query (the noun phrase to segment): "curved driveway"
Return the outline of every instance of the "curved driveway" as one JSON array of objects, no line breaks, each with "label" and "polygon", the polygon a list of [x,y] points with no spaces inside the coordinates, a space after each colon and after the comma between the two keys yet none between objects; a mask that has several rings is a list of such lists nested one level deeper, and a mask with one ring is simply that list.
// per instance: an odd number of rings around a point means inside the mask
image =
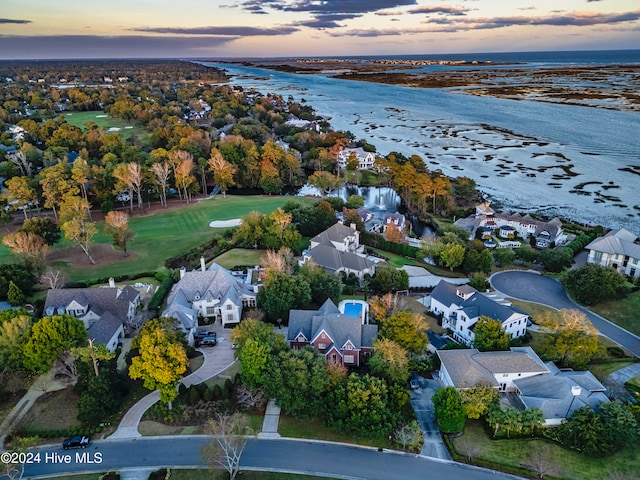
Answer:
[{"label": "curved driveway", "polygon": [[547,305],[557,309],[577,309],[583,311],[600,333],[628,350],[636,356],[640,357],[640,338],[574,302],[568,297],[563,286],[556,280],[533,272],[517,271],[507,271],[494,274],[490,280],[493,287],[498,291],[508,297]]},{"label": "curved driveway", "polygon": [[[241,458],[241,469],[296,472],[325,477],[358,480],[413,480],[421,478],[431,478],[445,480],[507,480],[519,477],[456,463],[432,460],[418,455],[410,455],[356,446],[323,442],[288,440],[269,440],[249,439]],[[148,469],[164,467],[181,468],[207,468],[200,452],[202,447],[213,440],[208,436],[180,436],[176,437],[146,437],[140,438],[96,441],[87,450],[65,451],[58,446],[40,447],[40,462],[25,466],[24,478],[31,478],[85,472],[124,471],[135,469]],[[69,455],[68,460],[61,455]]]}]

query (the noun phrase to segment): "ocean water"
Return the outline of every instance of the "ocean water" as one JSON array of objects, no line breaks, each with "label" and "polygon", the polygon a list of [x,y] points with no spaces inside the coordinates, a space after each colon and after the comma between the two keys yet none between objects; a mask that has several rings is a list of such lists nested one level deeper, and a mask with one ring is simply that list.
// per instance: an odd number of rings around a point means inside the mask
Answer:
[{"label": "ocean water", "polygon": [[[298,75],[228,64],[206,63],[227,70],[233,77],[232,82],[248,89],[279,94],[312,105],[317,113],[327,118],[334,129],[347,130],[373,144],[381,155],[394,151],[422,156],[430,169],[439,169],[449,176],[468,176],[474,179],[488,198],[511,210],[544,214],[617,228],[623,226],[640,234],[640,113],[558,104],[474,96],[447,89],[425,89],[334,79],[327,75]],[[496,62],[524,62],[530,69],[543,66],[640,63],[640,49],[614,52],[552,52],[508,54],[428,55],[429,59],[449,59],[490,60]]]}]

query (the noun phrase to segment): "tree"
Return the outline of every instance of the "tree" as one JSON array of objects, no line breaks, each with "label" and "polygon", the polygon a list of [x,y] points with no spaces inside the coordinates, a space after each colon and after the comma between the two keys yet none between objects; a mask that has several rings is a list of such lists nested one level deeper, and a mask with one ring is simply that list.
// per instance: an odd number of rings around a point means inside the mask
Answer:
[{"label": "tree", "polygon": [[538,316],[537,321],[545,335],[542,341],[541,347],[544,354],[547,358],[558,361],[563,365],[570,365],[577,369],[584,369],[598,349],[598,331],[588,319],[584,313],[577,310],[562,309],[558,312],[549,312]]},{"label": "tree", "polygon": [[586,305],[590,305],[605,301],[623,298],[627,292],[627,282],[625,277],[617,272],[614,268],[601,266],[602,265],[588,263],[577,269],[568,271],[562,280],[562,283],[576,300]]},{"label": "tree", "polygon": [[97,231],[95,224],[88,219],[87,213],[90,208],[89,202],[79,197],[67,197],[61,207],[61,211],[62,231],[64,232],[65,238],[71,241],[76,245],[80,247],[87,256],[92,264],[96,263],[91,256],[90,251],[90,245]]},{"label": "tree", "polygon": [[309,347],[299,350],[284,350],[280,352],[274,361],[266,376],[265,390],[268,396],[276,399],[277,404],[294,417],[310,418],[324,412],[325,397],[329,383],[326,358],[322,355]]},{"label": "tree", "polygon": [[[10,455],[8,459],[2,462],[2,469],[0,472],[10,480],[21,480],[23,476],[27,457],[23,456],[27,451],[38,444],[38,437],[24,437],[16,436],[12,442],[13,444],[13,449],[5,451],[12,454],[15,453],[19,455]],[[4,459],[5,450],[3,449],[2,454]]]},{"label": "tree", "polygon": [[155,184],[159,187],[161,194],[161,204],[165,207],[167,207],[167,197],[166,197],[168,186],[168,181],[171,170],[170,165],[168,161],[162,161],[164,162],[152,164],[150,168],[153,173],[155,178],[154,180]]},{"label": "tree", "polygon": [[220,151],[216,148],[211,149],[211,155],[208,161],[209,168],[214,173],[214,182],[220,185],[223,197],[226,197],[226,192],[229,186],[235,185],[234,176],[237,171],[237,167],[225,160]]},{"label": "tree", "polygon": [[26,299],[24,294],[16,284],[12,281],[10,281],[9,286],[8,293],[7,295],[9,303],[14,306],[20,306],[24,305]]},{"label": "tree", "polygon": [[237,413],[233,415],[219,415],[216,419],[209,422],[209,427],[210,433],[214,436],[214,440],[203,448],[202,454],[206,462],[213,468],[224,468],[229,474],[230,480],[234,480],[240,470],[240,459],[247,440],[245,435],[250,433],[248,425],[245,418],[240,414]]},{"label": "tree", "polygon": [[287,347],[283,336],[276,333],[272,325],[253,318],[247,318],[235,327],[230,334],[230,339],[235,346],[234,351],[234,355],[236,359],[241,359],[246,345],[252,340],[259,345],[267,345],[270,355],[275,355]]},{"label": "tree", "polygon": [[37,202],[37,194],[30,180],[27,177],[21,176],[19,177],[14,177],[5,181],[6,189],[6,193],[3,195],[9,205],[16,208],[22,209],[26,221],[27,217],[27,213],[29,206]]},{"label": "tree", "polygon": [[479,444],[475,441],[468,438],[464,438],[456,443],[455,447],[457,451],[463,453],[466,458],[469,463],[472,458],[479,454],[481,450]]},{"label": "tree", "polygon": [[497,248],[493,253],[493,258],[496,264],[501,267],[505,267],[513,264],[515,260],[516,256],[512,250],[508,248]]},{"label": "tree", "polygon": [[532,436],[534,435],[535,429],[541,427],[545,421],[544,414],[537,406],[532,408],[526,408],[522,413],[522,423],[528,427]]},{"label": "tree", "polygon": [[160,400],[168,404],[170,410],[172,406],[172,401],[178,396],[177,387],[179,382],[188,365],[188,360],[184,345],[184,340],[174,325],[168,326],[166,321],[160,319],[146,323],[139,335],[139,355],[132,358],[132,362],[129,371],[129,376],[133,379],[143,378],[145,388],[152,390],[158,389],[160,393]]},{"label": "tree", "polygon": [[278,168],[268,160],[263,159],[260,163],[260,179],[258,185],[268,194],[278,194],[282,189],[283,185]]},{"label": "tree", "polygon": [[474,329],[475,334],[473,343],[475,347],[482,351],[508,350],[509,346],[509,337],[502,325],[502,322],[486,316],[481,316],[477,322]]},{"label": "tree", "polygon": [[467,417],[471,419],[478,419],[486,414],[492,405],[499,401],[499,393],[493,386],[487,383],[480,383],[471,388],[461,390],[460,393]]},{"label": "tree", "polygon": [[445,245],[439,250],[439,255],[440,261],[443,266],[450,268],[451,272],[455,268],[459,266],[463,263],[465,252],[465,247],[461,245],[454,243],[443,244]]},{"label": "tree", "polygon": [[11,264],[7,265],[0,265],[0,299],[6,300],[10,281],[13,281],[20,289],[24,294],[31,294],[35,283],[35,279],[32,272],[21,265],[15,264]]},{"label": "tree", "polygon": [[287,322],[289,317],[289,311],[292,309],[298,309],[306,307],[311,300],[311,292],[309,284],[305,279],[299,277],[295,277],[279,272],[270,272],[266,277],[263,287],[259,290],[257,298],[257,303],[263,310],[268,319],[274,321],[281,319]]},{"label": "tree", "polygon": [[398,413],[390,397],[389,388],[384,380],[368,375],[359,375],[352,372],[345,382],[338,384],[327,393],[327,421],[329,425],[345,430],[370,435],[388,435],[397,423]]},{"label": "tree", "polygon": [[3,320],[0,324],[0,364],[3,370],[18,371],[24,369],[24,355],[23,350],[30,337],[33,319],[23,311],[17,310],[19,314],[12,318]]},{"label": "tree", "polygon": [[545,270],[549,272],[561,272],[566,267],[570,266],[573,260],[572,252],[568,249],[564,249],[560,250],[556,249],[547,249],[537,253],[537,261],[543,265]]},{"label": "tree", "polygon": [[416,420],[411,420],[410,422],[402,424],[394,432],[394,439],[396,444],[404,450],[410,449],[411,450],[418,449],[423,442],[423,436],[421,427]]},{"label": "tree", "polygon": [[369,359],[368,363],[372,373],[377,376],[395,384],[405,385],[408,380],[410,375],[409,368],[409,359],[407,350],[406,350],[395,342],[386,338],[382,338],[375,341],[374,346],[374,353]]},{"label": "tree", "polygon": [[334,175],[329,172],[323,171],[317,171],[308,177],[308,183],[313,186],[319,189],[323,193],[327,195],[340,186],[341,182],[340,178]]},{"label": "tree", "polygon": [[57,223],[48,217],[33,217],[24,221],[23,225],[21,229],[22,231],[39,235],[45,242],[48,246],[52,246],[60,240],[61,236],[61,232]]},{"label": "tree", "polygon": [[462,431],[464,427],[466,415],[460,394],[454,387],[444,387],[437,390],[432,399],[435,414],[436,422],[440,430],[444,433],[458,433]]},{"label": "tree", "polygon": [[110,353],[104,344],[94,345],[94,339],[88,339],[88,347],[77,347],[72,350],[73,355],[83,361],[87,361],[91,360],[94,370],[95,376],[99,377],[99,361],[106,361],[111,359],[115,356],[111,351]]},{"label": "tree", "polygon": [[44,206],[52,209],[56,221],[58,220],[57,209],[67,195],[77,195],[80,191],[72,179],[72,174],[68,163],[63,160],[53,165],[42,170],[39,174],[40,181],[39,181],[45,201]]},{"label": "tree", "polygon": [[376,271],[371,282],[371,288],[375,291],[383,293],[393,292],[400,290],[407,290],[409,287],[408,275],[406,271],[393,268],[379,267]]},{"label": "tree", "polygon": [[43,267],[49,248],[44,241],[39,235],[29,232],[20,231],[3,236],[2,243],[11,249],[13,253],[22,258],[26,269],[33,271],[39,272]]},{"label": "tree", "polygon": [[341,297],[343,285],[339,277],[330,273],[326,272],[323,268],[316,265],[310,260],[300,267],[299,276],[305,278],[309,284],[310,288],[312,301],[321,305],[328,299],[332,300],[334,304],[338,305]]},{"label": "tree", "polygon": [[428,344],[428,338],[426,333],[428,325],[423,315],[409,311],[400,311],[381,321],[379,337],[393,341],[408,351],[415,354],[422,354]]},{"label": "tree", "polygon": [[524,466],[536,474],[538,478],[543,479],[548,476],[558,477],[563,475],[563,470],[558,463],[552,450],[545,446],[537,447],[528,453],[527,460],[523,465]]},{"label": "tree", "polygon": [[44,373],[51,367],[52,362],[64,352],[78,346],[82,346],[87,341],[87,332],[83,323],[74,316],[66,315],[45,316],[32,326],[32,334],[24,348],[24,359],[25,367],[35,372]]},{"label": "tree", "polygon": [[127,244],[130,239],[133,238],[133,234],[129,229],[129,217],[127,213],[120,211],[109,211],[105,217],[105,233],[111,234],[113,238],[113,245],[123,250],[125,258],[128,254],[127,249]]},{"label": "tree", "polygon": [[402,243],[404,240],[404,233],[392,222],[387,224],[384,234],[385,239],[390,242],[397,243]]},{"label": "tree", "polygon": [[174,170],[175,179],[178,190],[182,189],[185,201],[189,204],[191,196],[190,188],[196,181],[196,179],[192,173],[194,169],[194,160],[190,154],[185,158],[183,158]]},{"label": "tree", "polygon": [[273,366],[270,365],[271,355],[271,347],[267,344],[262,344],[250,337],[243,346],[241,353],[238,357],[240,361],[241,373],[241,377],[244,384],[248,387],[252,389],[266,384],[265,376]]},{"label": "tree", "polygon": [[265,233],[263,226],[264,215],[256,211],[251,211],[248,216],[243,217],[240,225],[236,230],[233,237],[234,242],[249,246],[253,246],[255,248],[262,243]]}]

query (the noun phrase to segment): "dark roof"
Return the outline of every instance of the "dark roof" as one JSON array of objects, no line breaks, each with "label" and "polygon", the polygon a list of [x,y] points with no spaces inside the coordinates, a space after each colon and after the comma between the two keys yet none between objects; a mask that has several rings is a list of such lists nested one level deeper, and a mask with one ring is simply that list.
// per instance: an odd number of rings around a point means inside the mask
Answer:
[{"label": "dark roof", "polygon": [[321,244],[308,251],[308,254],[318,266],[325,268],[334,272],[346,267],[351,270],[360,271],[371,268],[374,264],[370,260],[351,252],[343,252],[338,250],[332,246]]},{"label": "dark roof", "polygon": [[139,294],[133,287],[127,286],[123,288],[84,288],[56,289],[48,290],[44,308],[45,315],[51,315],[65,312],[60,307],[65,307],[75,301],[99,315],[105,312],[109,312],[124,322],[127,318],[130,303],[134,301]]},{"label": "dark roof", "polygon": [[333,345],[340,350],[347,341],[351,341],[357,349],[363,348],[371,348],[378,331],[378,325],[362,325],[360,319],[341,314],[333,302],[329,298],[318,311],[302,310],[291,310],[290,314],[287,338],[289,342],[295,341],[301,332],[311,342],[323,329],[333,340]]},{"label": "dark roof", "polygon": [[99,320],[95,321],[88,329],[88,337],[94,340],[96,344],[106,344],[112,339],[114,335],[122,326],[123,322],[107,311],[105,314],[101,316]]},{"label": "dark roof", "polygon": [[354,234],[355,236],[356,230],[344,225],[340,223],[336,223],[324,231],[312,238],[310,242],[315,242],[324,245],[330,245],[334,242],[339,243],[343,243],[346,238]]}]

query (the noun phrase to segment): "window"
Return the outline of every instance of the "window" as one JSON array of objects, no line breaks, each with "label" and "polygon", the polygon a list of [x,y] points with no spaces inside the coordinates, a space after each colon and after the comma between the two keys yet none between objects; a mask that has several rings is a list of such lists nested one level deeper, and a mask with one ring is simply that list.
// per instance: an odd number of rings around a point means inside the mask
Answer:
[{"label": "window", "polygon": [[227,322],[231,322],[235,321],[234,316],[233,314],[228,314],[227,317]]},{"label": "window", "polygon": [[345,355],[344,358],[344,363],[354,363],[354,355]]},{"label": "window", "polygon": [[231,310],[233,309],[233,305],[229,304],[226,305],[226,310]]},{"label": "window", "polygon": [[318,348],[320,349],[324,349],[326,348],[326,344],[324,343],[318,343]]},{"label": "window", "polygon": [[216,308],[212,306],[208,306],[210,307],[206,307],[206,315],[209,316],[214,316],[216,313]]},{"label": "window", "polygon": [[595,259],[596,261],[600,261],[602,257],[602,252],[600,251],[596,251],[595,254]]}]

